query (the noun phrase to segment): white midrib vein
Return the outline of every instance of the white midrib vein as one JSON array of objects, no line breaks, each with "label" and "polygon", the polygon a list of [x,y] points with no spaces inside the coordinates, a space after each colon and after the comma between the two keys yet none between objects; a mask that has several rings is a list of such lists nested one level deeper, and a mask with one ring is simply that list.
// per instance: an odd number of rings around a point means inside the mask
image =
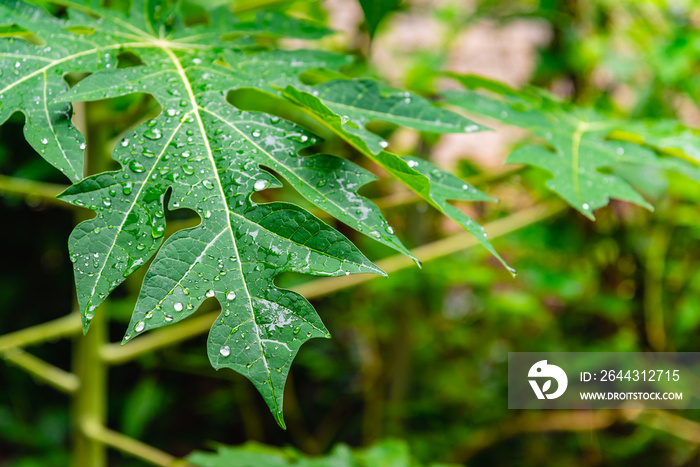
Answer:
[{"label": "white midrib vein", "polygon": [[[70,167],[74,174],[80,177],[83,174],[79,174],[66,154],[58,137],[58,136],[54,130],[54,127],[49,114],[48,105],[47,93],[48,81],[48,77],[45,71],[43,74],[44,81],[43,86],[43,104],[47,121],[51,132],[64,158]],[[74,183],[80,179],[76,180],[72,180]]]},{"label": "white midrib vein", "polygon": [[[168,48],[162,47],[162,49],[168,56],[176,68],[178,74],[181,79],[186,90],[204,143],[213,172],[216,176],[218,181],[217,185],[226,216],[228,228],[238,264],[242,264],[237,244],[231,223],[230,212],[227,204],[222,182],[219,178],[218,171],[203,122],[199,111],[200,107],[197,101],[190,83],[182,65],[176,55]],[[279,412],[279,408],[276,400],[274,386],[271,380],[271,373],[262,343],[262,337],[256,320],[255,322],[255,330],[258,337],[257,341],[259,346],[263,362],[265,366],[273,402],[276,410],[275,417],[277,417]],[[255,314],[251,295],[249,290],[241,267],[240,274],[241,281],[244,287],[249,307],[251,314],[254,319]]]},{"label": "white midrib vein", "polygon": [[[166,51],[166,46],[172,48],[189,50],[193,48],[196,44],[183,45],[168,41],[156,40],[152,39],[144,42],[119,43],[101,46],[75,53],[59,59],[49,61],[47,65],[32,72],[9,84],[4,88],[0,90],[0,95],[22,83],[58,65],[80,57],[93,54],[99,51],[113,50],[124,48],[158,48]],[[40,60],[47,61],[47,59],[40,57],[32,57]],[[15,56],[12,54],[3,54],[3,56]]]}]

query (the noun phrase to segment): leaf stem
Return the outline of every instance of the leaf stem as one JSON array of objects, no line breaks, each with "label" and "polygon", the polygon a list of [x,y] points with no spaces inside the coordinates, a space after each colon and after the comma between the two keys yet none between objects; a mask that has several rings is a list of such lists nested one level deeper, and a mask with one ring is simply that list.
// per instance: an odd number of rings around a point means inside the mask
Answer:
[{"label": "leaf stem", "polygon": [[79,335],[75,337],[74,346],[74,359],[73,364],[75,373],[80,380],[80,385],[73,397],[72,420],[74,425],[72,465],[76,467],[105,467],[107,463],[105,446],[87,435],[82,428],[88,424],[102,424],[106,423],[107,399],[107,367],[99,357],[99,350],[107,341],[107,321],[105,305],[103,302],[91,323],[90,330],[85,336]]},{"label": "leaf stem", "polygon": [[68,187],[64,185],[44,182],[40,182],[14,177],[0,175],[0,193],[7,195],[18,196],[32,200],[36,200],[60,207],[78,209],[78,207],[60,200],[55,197]]},{"label": "leaf stem", "polygon": [[645,263],[646,268],[644,279],[644,296],[643,300],[646,336],[650,347],[656,352],[666,351],[667,342],[664,321],[663,296],[663,282],[665,266],[665,260],[670,244],[671,235],[665,225],[657,225],[651,230]]},{"label": "leaf stem", "polygon": [[157,349],[170,346],[175,343],[186,340],[206,332],[211,326],[218,315],[219,311],[207,313],[196,317],[191,318],[182,323],[169,326],[161,330],[146,335],[134,340],[127,345],[123,346],[118,343],[106,344],[100,350],[100,356],[105,363],[112,365],[117,365],[126,363],[141,355]]},{"label": "leaf stem", "polygon": [[[104,301],[91,321],[90,331],[85,336],[79,335],[74,338],[73,361],[74,372],[81,382],[73,398],[71,420],[73,424],[73,446],[72,465],[76,467],[107,467],[107,452],[104,444],[96,441],[86,434],[85,427],[95,425],[104,426],[107,418],[108,378],[108,367],[99,356],[100,349],[108,342],[108,302]],[[82,132],[86,134],[87,146],[84,176],[105,171],[110,160],[106,153],[107,127],[94,124],[90,117],[99,109],[100,103],[85,103],[84,109],[86,129]],[[75,215],[78,221],[84,220],[89,214],[81,210]]]},{"label": "leaf stem", "polygon": [[11,349],[16,348],[22,348],[27,346],[78,334],[81,329],[80,319],[77,313],[72,313],[64,317],[1,336],[0,337],[0,352],[6,352]]},{"label": "leaf stem", "polygon": [[[489,232],[489,238],[496,238],[528,226],[553,216],[567,209],[567,205],[561,202],[556,201],[543,205],[539,205],[519,212],[485,225],[485,230]],[[464,232],[412,249],[411,253],[424,263],[470,248],[479,244],[478,240],[473,235]],[[324,278],[311,281],[294,288],[294,290],[309,299],[316,298],[344,289],[367,282],[379,276],[365,274],[361,275],[344,276],[339,278]],[[413,266],[413,262],[408,256],[398,254],[376,262],[376,265],[389,274]]]},{"label": "leaf stem", "polygon": [[14,364],[20,367],[38,379],[50,385],[60,391],[68,394],[72,394],[76,392],[79,386],[79,380],[74,374],[67,372],[36,357],[20,349],[16,348],[15,349],[5,350],[3,355],[5,360]]},{"label": "leaf stem", "polygon": [[[173,466],[177,459],[173,456],[149,445],[115,431],[109,429],[101,424],[90,421],[86,421],[82,426],[82,430],[87,437],[101,445],[106,445],[115,449],[125,454],[136,457],[150,464],[158,466],[167,467]],[[183,466],[188,464],[177,464]]]}]

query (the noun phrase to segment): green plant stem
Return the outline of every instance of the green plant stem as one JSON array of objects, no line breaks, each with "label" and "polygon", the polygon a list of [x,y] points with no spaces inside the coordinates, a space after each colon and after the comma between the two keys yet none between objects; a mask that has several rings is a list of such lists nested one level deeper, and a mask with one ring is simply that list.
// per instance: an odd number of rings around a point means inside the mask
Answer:
[{"label": "green plant stem", "polygon": [[[100,350],[108,341],[108,303],[106,300],[97,310],[91,322],[89,332],[84,336],[77,336],[74,341],[74,372],[80,381],[80,385],[73,398],[72,415],[74,444],[72,462],[74,467],[106,467],[107,461],[105,445],[87,434],[86,427],[105,425],[107,416],[108,367],[100,357]],[[80,106],[86,127],[83,132],[86,136],[87,148],[85,166],[86,175],[104,172],[107,168],[109,163],[106,146],[108,137],[105,125],[96,126],[89,116],[99,110],[100,103],[88,103]],[[91,213],[81,211],[76,214],[77,221],[85,220]]]},{"label": "green plant stem", "polygon": [[665,267],[665,260],[670,242],[670,234],[666,225],[658,225],[652,229],[646,257],[646,268],[644,280],[644,309],[646,337],[651,348],[655,351],[665,351],[667,343],[664,320],[663,299],[663,279]]},{"label": "green plant stem", "polygon": [[20,367],[32,375],[37,379],[42,381],[62,392],[69,394],[73,394],[78,390],[79,384],[79,380],[74,374],[67,372],[36,357],[19,349],[4,350],[4,359]]},{"label": "green plant stem", "polygon": [[65,208],[78,209],[78,207],[60,200],[55,197],[68,187],[64,185],[40,182],[14,177],[0,175],[0,193],[25,198],[29,200],[35,200]]},{"label": "green plant stem", "polygon": [[106,451],[104,446],[101,442],[97,442],[85,432],[84,427],[90,424],[97,424],[102,425],[106,422],[107,396],[107,367],[99,356],[99,349],[107,343],[106,308],[103,304],[99,309],[91,323],[89,332],[84,336],[79,335],[75,338],[74,351],[74,370],[80,381],[80,385],[73,398],[73,407],[72,420],[74,424],[74,438],[73,467],[106,467]]},{"label": "green plant stem", "polygon": [[[485,229],[491,239],[499,237],[551,217],[567,209],[567,205],[562,202],[556,201],[548,204],[540,205],[524,210],[485,225]],[[453,254],[459,251],[479,245],[478,241],[471,234],[464,232],[416,248],[410,251],[416,257],[424,263]],[[294,290],[309,299],[316,298],[369,281],[379,276],[366,274],[334,278],[324,278],[311,281],[294,288]],[[415,264],[410,258],[404,255],[395,255],[374,263],[388,274],[411,267]]]},{"label": "green plant stem", "polygon": [[[165,467],[169,467],[174,465],[177,459],[173,456],[158,449],[127,436],[107,428],[103,425],[89,421],[83,423],[82,428],[87,437],[96,442],[96,444],[109,446],[123,453],[140,459],[153,465]],[[188,464],[181,463],[177,465],[183,466]]]},{"label": "green plant stem", "polygon": [[22,348],[31,345],[79,334],[82,328],[79,317],[77,313],[72,313],[61,318],[44,323],[1,336],[0,337],[0,352],[5,352],[10,349],[17,348]]}]

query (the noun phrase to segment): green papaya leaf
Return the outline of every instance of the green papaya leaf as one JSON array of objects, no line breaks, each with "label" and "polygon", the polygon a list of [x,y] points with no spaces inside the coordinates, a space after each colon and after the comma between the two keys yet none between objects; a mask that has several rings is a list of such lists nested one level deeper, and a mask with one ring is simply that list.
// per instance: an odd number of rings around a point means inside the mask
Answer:
[{"label": "green papaya leaf", "polygon": [[[40,112],[68,108],[68,102],[102,99],[143,92],[153,95],[163,108],[160,115],[135,129],[116,145],[112,157],[122,165],[119,171],[91,175],[65,190],[60,199],[94,210],[98,216],[79,225],[70,237],[70,248],[85,331],[101,302],[127,277],[159,251],[146,275],[124,342],[144,332],[182,320],[193,313],[206,298],[213,297],[221,304],[222,313],[211,328],[207,346],[209,358],[215,368],[230,368],[246,376],[256,385],[281,427],[284,383],[296,351],[310,338],[330,336],[313,309],[301,295],[274,286],[275,277],[285,271],[328,276],[367,273],[383,274],[347,238],[298,206],[280,202],[257,204],[250,199],[253,193],[282,186],[274,174],[284,177],[305,197],[358,230],[408,254],[374,204],[357,194],[358,189],[374,177],[348,161],[327,155],[300,157],[297,152],[317,142],[314,135],[278,117],[240,111],[226,101],[228,90],[247,86],[270,92],[270,84],[294,82],[298,74],[310,68],[339,66],[349,61],[344,57],[324,52],[251,52],[247,43],[222,39],[237,21],[223,10],[216,11],[214,32],[202,26],[186,27],[176,10],[160,3],[136,0],[129,13],[95,7],[68,10],[68,19],[57,19],[40,8],[13,2],[0,3],[1,23],[20,25],[53,46],[36,46],[16,40],[5,40],[3,59],[13,67],[1,76],[6,89],[2,116],[16,109],[27,111],[31,142],[46,146],[45,157],[75,180],[80,179],[83,141],[69,124],[68,111],[55,131],[55,144],[44,143],[46,122]],[[200,216],[201,224],[164,239],[166,195],[171,210],[190,208]],[[307,29],[297,20],[275,17],[256,20],[259,31],[273,29],[285,36]],[[60,77],[69,70],[93,72],[70,90]],[[117,67],[117,54],[125,50],[139,56],[142,65],[126,68]],[[36,108],[24,101],[43,89]],[[64,160],[77,163],[73,171]]]},{"label": "green papaya leaf", "polygon": [[450,173],[443,170],[428,161],[413,157],[402,157],[411,168],[428,178],[430,182],[429,196],[432,200],[435,207],[468,231],[514,275],[516,271],[508,265],[495,250],[487,238],[487,234],[482,226],[465,214],[457,207],[449,203],[448,200],[461,201],[495,201],[494,199],[478,190],[474,187]]},{"label": "green papaya leaf", "polygon": [[477,77],[452,75],[468,88],[487,90],[497,95],[493,97],[472,91],[449,91],[443,94],[447,101],[472,113],[489,117],[505,123],[527,129],[542,140],[542,144],[531,144],[519,147],[511,154],[506,162],[525,164],[541,168],[551,173],[553,177],[547,181],[547,186],[585,216],[594,219],[593,211],[608,204],[610,199],[619,199],[634,203],[649,209],[654,209],[614,168],[629,164],[654,167],[685,172],[697,173],[697,168],[686,162],[673,158],[660,157],[649,148],[638,144],[613,140],[610,135],[615,131],[624,130],[628,122],[607,117],[593,110],[564,104],[544,91],[533,88],[517,91],[503,84]]},{"label": "green papaya leaf", "polygon": [[464,182],[426,161],[421,162],[417,159],[403,158],[383,150],[388,145],[382,138],[364,128],[367,123],[374,120],[394,123],[419,130],[440,133],[469,132],[487,129],[459,115],[436,107],[422,97],[409,93],[392,91],[383,93],[378,84],[370,80],[335,80],[321,85],[300,89],[289,84],[283,91],[283,95],[299,105],[324,125],[337,134],[439,210],[460,224],[476,237],[510,272],[515,273],[496,252],[488,240],[483,228],[455,207],[447,203],[448,199],[476,201],[494,201],[470,187],[463,190]]},{"label": "green papaya leaf", "polygon": [[382,88],[380,84],[375,81],[367,79],[354,79],[350,80],[338,79],[314,86],[296,87],[290,85],[282,91],[285,96],[300,105],[319,112],[319,104],[340,117],[340,125],[333,125],[339,129],[362,151],[377,154],[389,145],[380,137],[364,128],[371,120],[392,123],[421,131],[437,133],[466,133],[482,131],[486,128],[457,114],[434,106],[427,100],[413,93]]}]

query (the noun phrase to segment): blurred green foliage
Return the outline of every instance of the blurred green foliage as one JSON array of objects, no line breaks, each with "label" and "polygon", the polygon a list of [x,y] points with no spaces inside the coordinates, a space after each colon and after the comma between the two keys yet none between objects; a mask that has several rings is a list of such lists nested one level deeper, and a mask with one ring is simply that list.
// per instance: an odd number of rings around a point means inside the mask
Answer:
[{"label": "blurred green foliage", "polygon": [[[654,214],[620,201],[596,212],[595,224],[574,212],[526,228],[493,242],[496,248],[520,273],[514,280],[485,250],[468,250],[313,302],[334,339],[312,341],[299,353],[286,390],[288,431],[282,432],[267,415],[267,409],[241,376],[212,370],[204,354],[205,336],[144,357],[110,372],[110,425],[181,457],[215,442],[236,446],[253,440],[281,449],[248,444],[241,449],[288,465],[306,455],[360,460],[369,466],[410,464],[408,454],[419,463],[448,462],[473,465],[606,465],[673,466],[698,465],[700,454],[681,424],[658,430],[614,415],[607,419],[583,412],[579,419],[563,421],[550,413],[526,413],[506,409],[508,351],[700,351],[700,221],[697,215],[700,190],[684,176],[643,172],[634,173],[648,188],[644,194],[656,207]],[[351,49],[359,59],[355,69],[383,76],[387,70],[371,58],[404,17],[413,13],[434,22],[442,33],[441,43],[400,52],[400,78],[385,78],[429,97],[441,84],[434,71],[447,69],[459,36],[484,21],[502,28],[517,20],[535,21],[551,31],[551,40],[537,50],[529,82],[569,96],[574,102],[621,116],[678,119],[693,127],[699,124],[697,77],[700,66],[700,8],[692,1],[636,1],[493,0],[480,2],[404,2],[398,12],[389,1],[386,12],[374,10],[365,28],[353,39],[328,38],[330,48]],[[67,314],[72,308],[72,278],[65,244],[74,221],[72,212],[7,196],[0,199],[5,225],[0,235],[7,250],[0,273],[0,333],[9,332]],[[0,366],[0,466],[47,467],[68,465],[69,401],[10,365]],[[477,206],[478,220],[498,219],[551,197],[544,188],[545,173],[524,169],[477,187],[502,202]],[[0,128],[0,173],[59,183],[62,179],[22,141],[20,116]],[[385,210],[388,218],[411,248],[444,237],[456,229],[422,203],[408,203]],[[300,0],[234,1],[231,8],[251,17],[258,8],[270,8],[327,22],[333,17],[320,2]],[[117,340],[128,320],[144,275],[140,270],[118,289],[112,307],[112,340]],[[70,343],[63,341],[29,349],[37,355],[66,369],[70,361]],[[405,154],[429,157],[441,140],[420,134],[407,143]],[[154,111],[151,99],[131,97],[104,103],[112,110]],[[390,255],[388,249],[338,226],[372,259]],[[481,175],[494,170],[471,160],[458,165],[462,177]],[[379,182],[367,187],[366,194],[381,198],[396,191],[391,183]],[[328,152],[356,156],[335,139],[322,143]],[[142,463],[111,452],[112,466],[138,466]],[[662,340],[647,324],[662,317]],[[297,284],[305,279],[290,274],[279,281],[281,285]],[[195,454],[191,460],[202,465],[236,465],[208,463],[206,454]],[[678,415],[700,422],[700,414],[690,409]],[[115,139],[126,129],[121,122],[112,122]],[[372,461],[374,452],[400,460]],[[345,444],[359,448],[354,455]]]}]

